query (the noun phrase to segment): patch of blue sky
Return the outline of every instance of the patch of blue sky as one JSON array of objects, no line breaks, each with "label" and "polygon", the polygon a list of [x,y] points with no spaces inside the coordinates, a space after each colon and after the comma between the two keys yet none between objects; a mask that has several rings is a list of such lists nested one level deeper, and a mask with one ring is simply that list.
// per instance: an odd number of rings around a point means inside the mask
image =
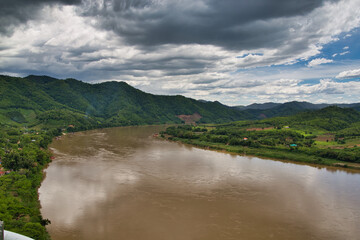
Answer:
[{"label": "patch of blue sky", "polygon": [[250,55],[256,56],[254,55],[263,56],[263,53],[247,53],[240,56],[235,57],[238,58],[244,58]]},{"label": "patch of blue sky", "polygon": [[[297,84],[302,85],[315,85],[320,83],[321,79],[330,79],[335,82],[360,82],[360,78],[354,78],[340,79],[335,77],[341,72],[360,68],[360,28],[357,28],[349,32],[343,33],[337,36],[338,40],[336,40],[323,46],[319,54],[306,60],[299,60],[292,64],[278,65],[250,68],[239,68],[230,75],[243,74],[248,75],[250,78],[255,79],[273,80],[280,79],[298,79],[302,81]],[[308,65],[311,60],[322,58],[332,60],[332,62],[316,65],[312,67]],[[247,56],[250,54],[246,54],[237,58],[242,58]]]},{"label": "patch of blue sky", "polygon": [[310,79],[305,79],[301,81],[298,85],[313,85],[318,84],[320,83],[320,79],[318,78],[312,78]]},{"label": "patch of blue sky", "polygon": [[323,57],[324,58],[331,59],[335,61],[350,59],[352,60],[356,59],[360,59],[360,28],[357,28],[347,33],[343,33],[336,37],[340,40],[331,42],[331,43],[324,45],[322,49],[320,54],[313,58]]}]

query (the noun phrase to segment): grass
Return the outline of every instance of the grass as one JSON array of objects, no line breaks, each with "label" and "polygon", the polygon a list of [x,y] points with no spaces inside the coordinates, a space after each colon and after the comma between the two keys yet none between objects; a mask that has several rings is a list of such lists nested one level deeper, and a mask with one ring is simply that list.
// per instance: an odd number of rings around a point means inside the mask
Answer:
[{"label": "grass", "polygon": [[29,122],[37,120],[36,119],[36,114],[34,110],[26,109],[21,109],[20,111],[21,113]]},{"label": "grass", "polygon": [[[315,141],[316,145],[319,147],[324,147],[322,148],[327,147],[334,146],[341,145],[337,143],[338,142],[332,141],[327,141],[329,142],[325,141]],[[343,147],[343,144],[342,145]]]},{"label": "grass", "polygon": [[353,139],[348,139],[344,142],[346,143],[339,143],[336,141],[315,141],[317,147],[322,148],[352,148],[352,147],[360,145],[360,138],[355,138]]}]

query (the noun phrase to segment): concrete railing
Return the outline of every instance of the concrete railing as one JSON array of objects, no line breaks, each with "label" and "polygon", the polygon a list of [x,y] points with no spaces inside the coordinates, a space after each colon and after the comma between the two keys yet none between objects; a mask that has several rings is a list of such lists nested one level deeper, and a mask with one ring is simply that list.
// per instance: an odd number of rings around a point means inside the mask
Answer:
[{"label": "concrete railing", "polygon": [[33,239],[16,233],[5,230],[4,229],[4,222],[0,221],[0,240],[33,240]]},{"label": "concrete railing", "polygon": [[5,230],[4,233],[4,240],[35,240],[33,239],[13,232],[7,231]]},{"label": "concrete railing", "polygon": [[4,240],[4,225],[3,221],[0,221],[0,240]]}]

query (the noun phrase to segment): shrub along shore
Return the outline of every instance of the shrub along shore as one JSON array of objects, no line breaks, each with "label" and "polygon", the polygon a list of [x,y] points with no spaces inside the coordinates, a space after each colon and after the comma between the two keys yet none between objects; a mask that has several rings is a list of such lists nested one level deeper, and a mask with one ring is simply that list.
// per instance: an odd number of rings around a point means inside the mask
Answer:
[{"label": "shrub along shore", "polygon": [[173,126],[166,129],[166,131],[161,132],[161,137],[169,140],[176,141],[207,149],[225,151],[242,155],[248,155],[288,161],[300,162],[308,164],[316,164],[347,168],[360,169],[360,148],[356,147],[340,149],[322,148],[317,146],[313,136],[307,137],[294,130],[286,129],[261,129],[249,131],[243,128],[239,129],[235,129],[233,125],[226,126],[220,125],[209,127],[205,125],[201,127],[189,126]]},{"label": "shrub along shore", "polygon": [[223,151],[230,153],[234,153],[240,155],[247,156],[251,156],[265,158],[273,160],[280,160],[298,162],[308,164],[312,164],[330,166],[345,168],[360,169],[360,165],[355,164],[350,162],[341,162],[337,160],[326,158],[314,156],[307,154],[305,154],[300,151],[295,151],[291,152],[284,150],[269,149],[263,148],[238,147],[231,146],[224,144],[215,143],[199,141],[180,138],[174,138],[170,137],[165,139],[172,141],[179,142],[197,147],[208,150]]}]

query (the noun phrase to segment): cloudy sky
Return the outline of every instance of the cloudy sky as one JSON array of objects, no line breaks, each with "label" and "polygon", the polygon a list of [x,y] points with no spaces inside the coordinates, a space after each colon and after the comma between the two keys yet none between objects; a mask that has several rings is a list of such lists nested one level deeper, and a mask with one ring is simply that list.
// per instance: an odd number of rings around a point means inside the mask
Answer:
[{"label": "cloudy sky", "polygon": [[125,81],[131,85],[147,92],[170,95],[179,94],[197,99],[216,100],[229,105],[245,105],[257,102],[283,102],[297,100],[315,102],[360,102],[360,0],[175,0],[0,0],[0,74],[16,76],[26,76],[30,74],[47,75],[59,78],[75,78],[86,82]]}]

